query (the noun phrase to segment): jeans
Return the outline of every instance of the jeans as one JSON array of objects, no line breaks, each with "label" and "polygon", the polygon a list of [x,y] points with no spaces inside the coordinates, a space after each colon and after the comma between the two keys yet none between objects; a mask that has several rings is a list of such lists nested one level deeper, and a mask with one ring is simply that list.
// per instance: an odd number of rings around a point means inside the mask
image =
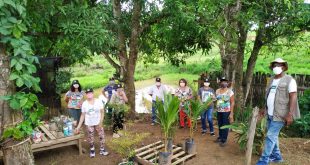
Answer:
[{"label": "jeans", "polygon": [[219,135],[218,139],[222,142],[225,143],[227,140],[228,135],[229,131],[229,129],[228,128],[222,129],[221,128],[222,126],[229,125],[230,123],[229,118],[230,112],[217,112],[217,116],[219,131]]},{"label": "jeans", "polygon": [[74,118],[75,122],[76,120],[78,124],[81,114],[81,109],[69,109],[69,115]]},{"label": "jeans", "polygon": [[208,109],[203,112],[201,116],[202,129],[205,133],[207,131],[206,124],[206,118],[208,121],[209,126],[210,130],[210,133],[213,133],[214,132],[213,123],[212,115],[213,111],[213,107],[209,107]]},{"label": "jeans", "polygon": [[285,124],[284,122],[280,121],[273,121],[273,117],[272,116],[268,116],[267,121],[267,135],[265,139],[265,143],[264,148],[262,155],[257,163],[257,165],[268,165],[270,156],[271,157],[275,158],[278,160],[282,160],[282,157],[280,152],[279,145],[278,137],[281,129]]},{"label": "jeans", "polygon": [[155,125],[156,119],[156,101],[153,100],[152,103],[152,123],[154,123]]}]

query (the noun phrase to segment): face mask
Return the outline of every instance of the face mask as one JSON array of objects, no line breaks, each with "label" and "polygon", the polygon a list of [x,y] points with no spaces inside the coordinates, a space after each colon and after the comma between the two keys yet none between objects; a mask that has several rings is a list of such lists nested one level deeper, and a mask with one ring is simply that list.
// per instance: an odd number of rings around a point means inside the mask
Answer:
[{"label": "face mask", "polygon": [[209,87],[210,83],[206,82],[205,81],[204,86]]},{"label": "face mask", "polygon": [[79,88],[79,84],[74,84],[73,87],[75,88]]},{"label": "face mask", "polygon": [[182,83],[181,81],[180,85],[181,87],[185,87],[185,83]]},{"label": "face mask", "polygon": [[221,88],[227,88],[228,87],[228,83],[226,82],[222,83],[221,83],[220,87],[221,85]]},{"label": "face mask", "polygon": [[86,95],[87,99],[92,99],[93,97],[93,93],[87,93]]},{"label": "face mask", "polygon": [[160,86],[162,84],[160,82],[156,82],[156,86]]},{"label": "face mask", "polygon": [[276,76],[277,75],[281,74],[283,70],[282,71],[282,67],[275,67],[273,68],[273,72]]}]

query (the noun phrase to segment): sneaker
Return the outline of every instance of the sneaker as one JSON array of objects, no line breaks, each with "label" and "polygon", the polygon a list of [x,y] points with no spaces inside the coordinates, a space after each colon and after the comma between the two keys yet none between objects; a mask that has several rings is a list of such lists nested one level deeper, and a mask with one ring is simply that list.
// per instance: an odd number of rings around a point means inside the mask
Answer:
[{"label": "sneaker", "polygon": [[225,147],[227,144],[227,142],[221,142],[219,143],[220,147]]},{"label": "sneaker", "polygon": [[121,136],[119,134],[115,133],[113,133],[113,138],[119,138]]},{"label": "sneaker", "polygon": [[90,150],[90,157],[93,158],[95,157],[95,150]]},{"label": "sneaker", "polygon": [[210,133],[211,136],[215,136],[215,133],[213,132]]},{"label": "sneaker", "polygon": [[269,158],[269,162],[272,163],[281,163],[285,161],[279,156],[277,157],[273,156],[270,156]]},{"label": "sneaker", "polygon": [[201,134],[204,135],[208,132],[206,131],[202,131]]},{"label": "sneaker", "polygon": [[152,126],[156,125],[154,124],[156,123],[151,123]]},{"label": "sneaker", "polygon": [[105,156],[109,154],[104,148],[101,148],[100,151],[100,155],[101,155]]}]

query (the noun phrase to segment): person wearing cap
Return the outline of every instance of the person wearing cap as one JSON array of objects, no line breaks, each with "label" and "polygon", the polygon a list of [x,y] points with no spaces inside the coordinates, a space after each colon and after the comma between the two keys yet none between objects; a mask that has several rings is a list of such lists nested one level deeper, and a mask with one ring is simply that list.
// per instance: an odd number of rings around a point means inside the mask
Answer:
[{"label": "person wearing cap", "polygon": [[[103,88],[102,92],[103,96],[107,98],[109,102],[110,98],[111,100],[112,95],[116,90],[117,88],[116,87],[115,80],[113,77],[109,79],[109,84]],[[106,92],[108,92],[108,96],[107,97]]]},{"label": "person wearing cap", "polygon": [[[206,123],[206,119],[207,119],[209,124],[210,134],[211,136],[215,136],[214,132],[213,121],[213,110],[214,104],[212,103],[201,115],[202,131],[202,135],[205,135],[207,131]],[[198,100],[200,100],[200,102],[204,104],[205,103],[210,99],[214,100],[215,98],[215,94],[214,90],[210,87],[210,83],[209,79],[205,79],[203,85],[204,86],[200,88],[198,92]]]},{"label": "person wearing cap", "polygon": [[[117,109],[113,109],[112,114],[113,112],[113,129],[112,127],[113,133],[113,138],[119,138],[121,135],[118,131],[123,129],[124,116],[124,112],[120,111]],[[117,90],[114,94],[113,92],[110,102],[110,104],[123,105],[127,102],[128,102],[128,99],[123,89],[121,84],[117,84]]]},{"label": "person wearing cap", "polygon": [[229,88],[228,87],[228,80],[224,77],[223,76],[220,80],[220,88],[216,90],[216,100],[217,116],[219,131],[219,136],[216,140],[215,142],[219,143],[220,146],[223,147],[227,144],[227,139],[229,131],[229,129],[228,128],[224,129],[221,129],[222,126],[229,125],[231,121],[232,123],[233,121],[233,116],[234,102],[234,92]]},{"label": "person wearing cap", "polygon": [[65,95],[65,101],[67,102],[67,106],[69,113],[70,116],[74,119],[74,123],[78,123],[79,120],[81,115],[81,104],[82,106],[84,92],[82,92],[82,88],[78,80],[73,80],[72,84],[71,85],[70,89]]},{"label": "person wearing cap", "polygon": [[190,119],[187,115],[185,111],[186,106],[185,105],[185,104],[189,104],[188,100],[192,99],[193,95],[192,94],[192,90],[191,88],[187,86],[187,81],[183,78],[179,80],[179,88],[177,88],[174,95],[178,97],[180,101],[179,112],[179,116],[180,128],[184,128],[185,126],[185,118],[187,121],[187,125],[190,129],[191,124],[191,120]]},{"label": "person wearing cap", "polygon": [[297,96],[297,84],[295,80],[284,72],[288,70],[288,63],[280,58],[278,58],[271,62],[269,67],[273,71],[274,75],[267,86],[266,95],[266,108],[260,113],[262,117],[263,116],[267,115],[267,135],[265,141],[264,149],[260,158],[257,163],[257,165],[266,165],[272,162],[284,162],[279,148],[279,144],[278,137],[281,130],[283,126],[292,124],[293,120],[300,118],[300,113],[298,105]]},{"label": "person wearing cap", "polygon": [[108,152],[105,150],[104,145],[105,141],[104,136],[103,122],[104,116],[104,110],[102,102],[94,97],[93,89],[89,87],[86,91],[86,97],[88,99],[84,101],[82,105],[82,112],[79,123],[76,129],[76,133],[79,133],[82,125],[85,119],[85,124],[87,128],[88,136],[88,141],[90,145],[90,156],[91,158],[95,157],[95,147],[94,140],[95,130],[96,130],[99,136],[100,146],[100,155],[108,155]]},{"label": "person wearing cap", "polygon": [[151,87],[150,88],[149,92],[148,92],[149,94],[152,98],[152,125],[155,125],[156,121],[156,111],[155,104],[157,99],[164,101],[163,98],[164,100],[164,95],[167,91],[164,85],[161,84],[161,78],[156,78],[155,81],[155,85]]}]

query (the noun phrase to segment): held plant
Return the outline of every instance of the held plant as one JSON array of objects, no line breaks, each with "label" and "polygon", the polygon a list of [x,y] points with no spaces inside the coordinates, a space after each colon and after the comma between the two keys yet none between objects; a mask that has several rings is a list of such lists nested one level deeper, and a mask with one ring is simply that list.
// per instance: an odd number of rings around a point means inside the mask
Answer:
[{"label": "held plant", "polygon": [[168,139],[171,138],[172,138],[173,130],[175,124],[177,120],[178,116],[179,105],[180,103],[178,98],[169,94],[165,94],[164,97],[164,101],[156,99],[156,103],[157,117],[163,133],[164,134],[164,138],[165,152],[169,151],[168,150]]}]

